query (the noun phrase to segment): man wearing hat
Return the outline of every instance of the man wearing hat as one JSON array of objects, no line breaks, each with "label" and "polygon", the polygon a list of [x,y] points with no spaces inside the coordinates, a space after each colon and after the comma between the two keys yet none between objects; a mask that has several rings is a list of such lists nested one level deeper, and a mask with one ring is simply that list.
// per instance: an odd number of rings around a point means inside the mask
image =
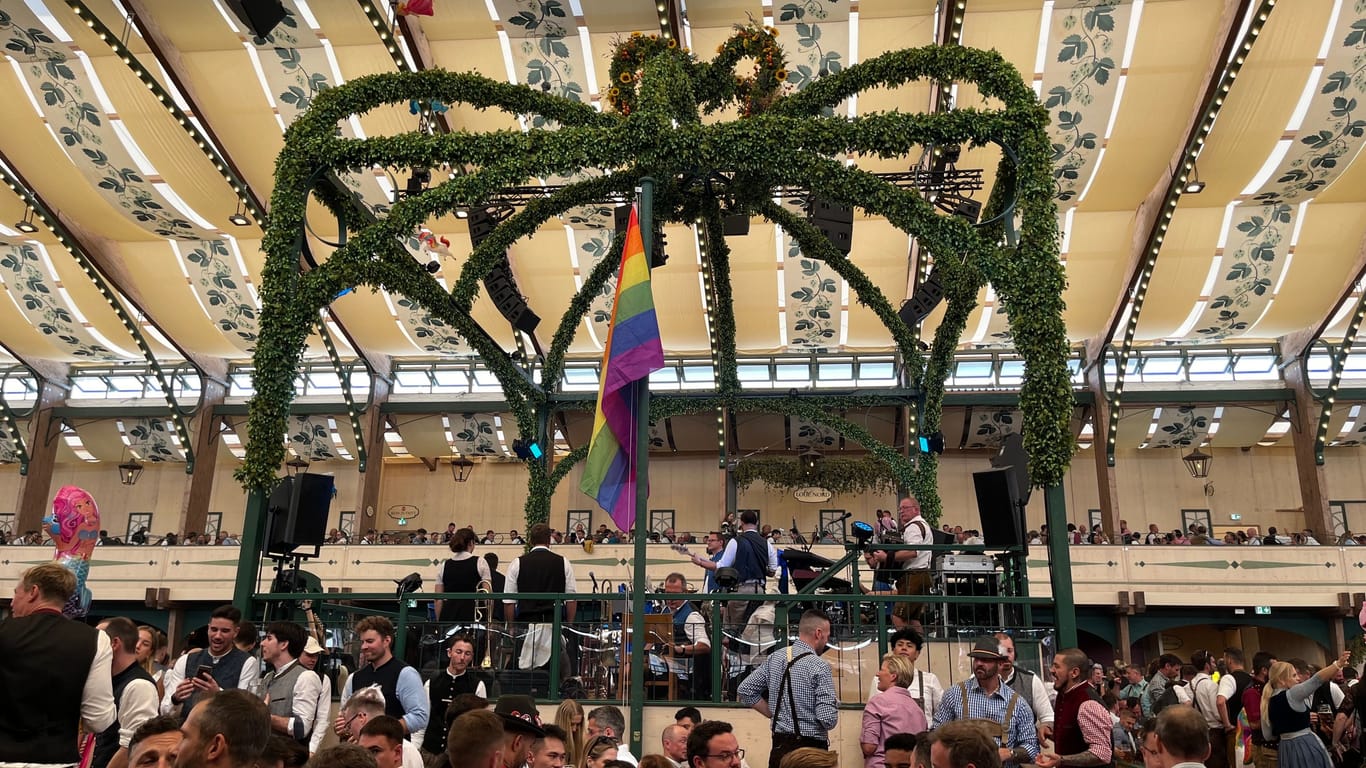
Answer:
[{"label": "man wearing hat", "polygon": [[1013,689],[1004,685],[1000,675],[1001,661],[1009,659],[996,637],[989,636],[978,639],[969,654],[972,660],[973,677],[947,689],[934,716],[934,726],[938,727],[955,720],[974,720],[985,724],[995,740],[1001,759],[1006,765],[1019,765],[1033,762],[1040,754],[1033,714],[1025,700]]},{"label": "man wearing hat", "polygon": [[316,638],[310,633],[305,642],[303,651],[298,663],[306,669],[314,671],[320,679],[321,685],[318,694],[315,718],[310,730],[311,735],[308,744],[310,756],[317,753],[326,734],[331,717],[332,689],[332,680],[317,668],[324,650]]},{"label": "man wearing hat", "polygon": [[493,712],[503,720],[504,738],[502,754],[504,768],[521,768],[527,762],[532,744],[545,736],[537,706],[533,698],[526,695],[509,694],[499,697]]}]

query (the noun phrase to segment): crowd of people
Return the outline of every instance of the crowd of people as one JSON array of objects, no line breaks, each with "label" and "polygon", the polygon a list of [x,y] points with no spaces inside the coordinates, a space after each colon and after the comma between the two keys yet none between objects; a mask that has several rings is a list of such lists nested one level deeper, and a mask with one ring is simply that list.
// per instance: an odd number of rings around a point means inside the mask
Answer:
[{"label": "crowd of people", "polygon": [[[1185,530],[1162,531],[1156,523],[1149,524],[1146,532],[1132,531],[1125,520],[1121,520],[1119,534],[1112,537],[1098,523],[1089,527],[1068,523],[1066,531],[1066,542],[1075,545],[1097,545],[1116,544],[1127,545],[1266,546],[1318,546],[1322,545],[1349,546],[1366,545],[1366,534],[1355,534],[1348,530],[1340,534],[1319,534],[1308,528],[1298,531],[1282,532],[1275,526],[1270,526],[1264,534],[1256,527],[1226,531],[1222,536],[1212,535],[1206,525],[1191,522]],[[1047,542],[1048,531],[1046,524],[1037,530],[1029,530],[1026,542],[1031,545],[1041,545]]]}]

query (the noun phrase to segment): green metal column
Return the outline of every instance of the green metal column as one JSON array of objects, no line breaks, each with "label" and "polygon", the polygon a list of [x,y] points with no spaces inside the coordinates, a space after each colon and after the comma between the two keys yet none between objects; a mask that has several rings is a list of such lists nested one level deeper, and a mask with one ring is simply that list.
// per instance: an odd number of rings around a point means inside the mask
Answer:
[{"label": "green metal column", "polygon": [[257,492],[253,492],[248,495],[234,589],[233,603],[242,613],[244,618],[254,617],[254,599],[259,571],[266,519],[268,498]]},{"label": "green metal column", "polygon": [[[642,754],[642,729],[644,702],[644,677],[646,660],[645,625],[643,609],[648,586],[646,577],[649,516],[648,507],[649,383],[648,377],[632,385],[636,388],[636,485],[634,559],[631,613],[631,677],[629,745],[633,756]],[[652,205],[654,181],[651,177],[642,177],[639,187],[639,225],[647,263],[653,255]]]},{"label": "green metal column", "polygon": [[1061,485],[1054,485],[1045,491],[1045,509],[1048,528],[1048,545],[1050,573],[1058,648],[1072,648],[1077,646],[1077,625],[1074,596],[1071,579],[1069,544],[1067,540],[1067,520],[1064,491]]}]

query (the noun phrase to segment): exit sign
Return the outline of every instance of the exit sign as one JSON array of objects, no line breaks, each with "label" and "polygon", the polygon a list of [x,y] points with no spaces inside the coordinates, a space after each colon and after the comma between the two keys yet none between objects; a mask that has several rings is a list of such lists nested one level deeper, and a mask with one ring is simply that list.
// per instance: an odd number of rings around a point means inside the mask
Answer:
[{"label": "exit sign", "polygon": [[1271,615],[1271,606],[1255,606],[1255,615]]}]

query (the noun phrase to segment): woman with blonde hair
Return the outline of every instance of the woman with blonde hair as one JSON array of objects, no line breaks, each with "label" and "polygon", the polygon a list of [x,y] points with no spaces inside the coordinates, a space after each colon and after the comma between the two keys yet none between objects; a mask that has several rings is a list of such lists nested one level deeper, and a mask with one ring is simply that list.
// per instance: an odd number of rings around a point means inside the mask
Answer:
[{"label": "woman with blonde hair", "polygon": [[1261,725],[1264,737],[1269,741],[1279,739],[1279,760],[1282,768],[1333,768],[1333,761],[1327,749],[1311,728],[1310,720],[1311,698],[1316,689],[1326,684],[1350,662],[1350,651],[1344,651],[1339,658],[1312,676],[1300,675],[1293,664],[1279,661],[1271,664],[1261,703]]},{"label": "woman with blonde hair", "polygon": [[567,764],[573,766],[581,766],[586,739],[585,714],[583,706],[573,699],[565,699],[558,707],[555,718],[555,724],[566,732],[567,737],[565,744],[567,755]]},{"label": "woman with blonde hair", "polygon": [[616,760],[619,752],[617,743],[614,737],[600,734],[585,745],[582,762],[577,764],[581,768],[603,768],[608,763]]},{"label": "woman with blonde hair", "polygon": [[884,767],[885,743],[888,736],[900,733],[920,734],[927,730],[928,724],[924,711],[911,695],[909,688],[915,674],[915,668],[909,657],[888,652],[883,658],[877,676],[878,693],[869,699],[864,710],[859,741],[864,759],[865,768],[880,768]]},{"label": "woman with blonde hair", "polygon": [[809,747],[803,747],[792,751],[783,757],[778,768],[838,768],[838,752]]}]

